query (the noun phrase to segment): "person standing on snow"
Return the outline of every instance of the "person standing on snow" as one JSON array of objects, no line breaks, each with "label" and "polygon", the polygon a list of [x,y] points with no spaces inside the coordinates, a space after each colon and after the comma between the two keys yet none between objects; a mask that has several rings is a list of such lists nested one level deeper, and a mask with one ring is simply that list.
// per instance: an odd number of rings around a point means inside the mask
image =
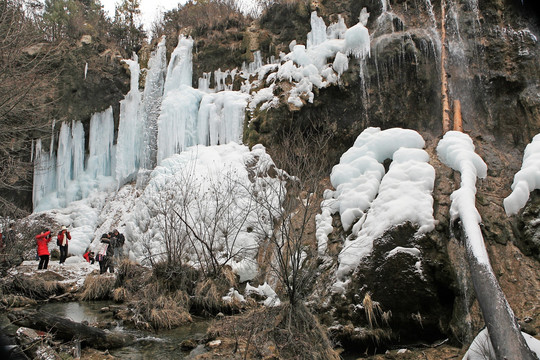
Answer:
[{"label": "person standing on snow", "polygon": [[62,226],[62,230],[58,233],[57,238],[57,245],[59,246],[60,250],[60,259],[59,261],[60,265],[63,265],[67,257],[68,251],[68,240],[71,240],[71,236],[69,231],[68,231],[66,226]]},{"label": "person standing on snow", "polygon": [[44,229],[40,234],[36,235],[37,251],[40,261],[38,266],[38,270],[47,269],[50,254],[48,248],[48,244],[52,238],[50,230]]},{"label": "person standing on snow", "polygon": [[110,273],[114,273],[114,250],[111,245],[111,241],[108,234],[103,234],[101,238],[101,242],[99,250],[97,256],[97,260],[100,266],[100,274],[104,274],[108,269]]},{"label": "person standing on snow", "polygon": [[113,240],[110,242],[113,244],[115,253],[115,257],[118,259],[122,259],[123,255],[123,248],[125,241],[125,236],[116,229],[114,229],[112,235]]}]

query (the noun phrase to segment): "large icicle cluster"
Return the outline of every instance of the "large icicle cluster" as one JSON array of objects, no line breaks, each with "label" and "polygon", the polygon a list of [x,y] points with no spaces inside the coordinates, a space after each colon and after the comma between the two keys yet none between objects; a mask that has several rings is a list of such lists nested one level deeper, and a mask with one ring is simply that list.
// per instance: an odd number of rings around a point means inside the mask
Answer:
[{"label": "large icicle cluster", "polygon": [[[325,254],[328,234],[332,232],[332,214],[339,212],[344,230],[352,229],[352,233],[347,239],[339,256],[339,266],[337,272],[338,282],[335,287],[336,292],[342,290],[343,282],[348,274],[357,267],[361,260],[371,252],[374,240],[384,234],[385,231],[393,226],[409,222],[418,225],[420,234],[434,229],[432,190],[436,173],[429,163],[429,155],[422,149],[425,143],[421,136],[413,130],[395,128],[382,131],[378,128],[368,128],[362,132],[349,150],[343,154],[338,165],[334,166],[331,175],[331,181],[336,191],[325,191],[325,199],[322,204],[322,214],[317,216],[317,236],[320,255]],[[387,159],[394,159],[386,175],[383,162]]]},{"label": "large icicle cluster", "polygon": [[511,187],[513,191],[503,202],[507,215],[513,215],[518,213],[526,204],[529,198],[530,192],[536,189],[540,189],[540,133],[533,138],[531,143],[526,146],[522,163],[521,170],[515,174],[513,183]]},{"label": "large icicle cluster", "polygon": [[[43,154],[41,141],[36,142],[34,198],[34,210],[42,210],[66,206],[69,202],[86,197],[90,192],[104,184],[110,187],[111,179],[103,180],[104,177],[112,177],[117,188],[136,177],[140,168],[150,170],[170,156],[197,144],[214,145],[232,142],[241,143],[246,109],[264,111],[280,102],[274,92],[278,81],[287,81],[293,84],[286,96],[287,102],[293,106],[300,107],[314,99],[313,87],[321,88],[337,82],[349,64],[349,55],[360,59],[370,53],[370,38],[364,20],[348,30],[342,18],[328,27],[314,11],[311,16],[312,31],[308,34],[307,47],[292,41],[289,54],[281,54],[279,61],[271,59],[269,65],[263,65],[260,52],[256,52],[254,62],[240,69],[214,71],[214,88],[210,87],[211,73],[206,74],[199,81],[199,89],[192,88],[192,39],[181,35],[167,65],[165,39],[161,40],[149,60],[144,91],[140,91],[138,86],[140,70],[137,58],[125,60],[131,71],[131,89],[120,105],[118,136],[115,140],[112,108],[93,116],[90,124],[89,149],[86,160],[84,154],[84,132],[81,124],[62,125],[56,153],[53,140],[49,154]],[[246,80],[239,91],[232,91],[232,82],[237,75]],[[365,20],[368,14],[363,10]]]},{"label": "large icicle cluster", "polygon": [[71,125],[65,122],[61,126],[58,141],[58,149],[56,153],[52,151],[54,138],[51,142],[51,151],[43,152],[41,140],[37,140],[34,152],[34,169],[33,202],[35,211],[39,211],[54,208],[64,207],[71,202],[86,197],[93,189],[108,190],[113,190],[115,181],[112,176],[114,171],[114,158],[117,148],[113,145],[114,125],[112,107],[101,113],[94,114],[90,120],[89,154],[85,164],[84,150],[85,146],[85,136],[82,123],[73,121]]}]

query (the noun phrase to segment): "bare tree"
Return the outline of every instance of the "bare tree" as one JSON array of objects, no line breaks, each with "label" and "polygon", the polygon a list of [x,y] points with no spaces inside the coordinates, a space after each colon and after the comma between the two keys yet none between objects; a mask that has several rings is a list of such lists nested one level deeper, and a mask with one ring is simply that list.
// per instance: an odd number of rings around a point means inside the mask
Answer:
[{"label": "bare tree", "polygon": [[[273,272],[287,296],[293,310],[303,301],[308,294],[313,283],[315,275],[317,247],[315,241],[315,216],[320,210],[320,201],[323,189],[322,182],[329,168],[329,160],[325,155],[328,142],[332,137],[328,126],[323,133],[312,132],[307,134],[299,132],[292,132],[285,135],[279,147],[280,151],[276,151],[271,155],[278,168],[285,169],[296,176],[291,176],[284,172],[276,171],[276,175],[285,182],[285,186],[279,183],[266,181],[254,195],[259,211],[259,219],[264,220],[269,219],[274,226],[264,234],[270,245],[272,259],[269,263]],[[264,227],[260,226],[258,230],[265,232]],[[277,203],[272,199],[281,199]]]},{"label": "bare tree", "polygon": [[170,263],[183,263],[187,258],[195,259],[207,278],[212,278],[220,275],[224,267],[231,264],[231,260],[256,250],[239,243],[240,238],[247,232],[247,225],[253,209],[252,197],[239,195],[239,181],[232,170],[212,174],[202,177],[190,170],[176,176],[175,180],[170,183],[166,189],[162,190],[152,206],[152,212],[158,216],[159,228],[162,233],[164,241],[166,261]]},{"label": "bare tree", "polygon": [[51,64],[58,55],[56,46],[46,42],[43,34],[35,22],[34,17],[27,13],[21,0],[0,0],[0,213],[17,217],[24,215],[17,203],[22,192],[28,193],[31,189],[31,180],[32,166],[30,156],[33,137],[42,137],[48,129],[48,114],[57,97],[54,84],[58,71]]}]

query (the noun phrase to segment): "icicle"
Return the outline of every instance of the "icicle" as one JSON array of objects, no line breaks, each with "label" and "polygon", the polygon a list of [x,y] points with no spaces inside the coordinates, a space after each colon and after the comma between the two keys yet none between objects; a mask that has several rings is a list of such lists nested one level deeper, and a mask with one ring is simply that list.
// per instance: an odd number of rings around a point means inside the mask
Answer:
[{"label": "icicle", "polygon": [[71,140],[72,148],[71,147],[72,155],[72,179],[75,180],[80,179],[84,171],[85,149],[85,137],[83,124],[79,121],[72,121],[71,133],[72,141]]},{"label": "icicle", "polygon": [[318,17],[316,11],[311,12],[311,32],[308,33],[307,38],[307,47],[308,49],[312,47],[320,44],[327,40],[326,33],[327,29],[323,19],[320,17]]},{"label": "icicle", "polygon": [[191,37],[187,38],[183,35],[180,35],[177,47],[175,49],[171,55],[171,58],[168,66],[165,84],[164,94],[174,89],[178,89],[182,85],[192,86],[192,53],[193,41]]},{"label": "icicle", "polygon": [[167,66],[166,59],[166,38],[163,36],[158,45],[156,50],[149,59],[145,87],[143,95],[143,100],[141,116],[142,116],[141,123],[144,129],[143,136],[143,145],[141,151],[141,167],[147,169],[153,169],[157,162],[157,147],[158,127],[157,123],[161,106]]},{"label": "icicle", "polygon": [[54,142],[55,136],[54,132],[55,126],[55,121],[54,119],[52,123],[51,134],[50,152],[50,154],[49,154],[51,158],[53,157],[54,149]]},{"label": "icicle", "polygon": [[132,177],[139,169],[141,153],[140,150],[144,140],[143,130],[139,116],[139,110],[141,103],[141,94],[138,87],[139,81],[140,68],[137,55],[133,53],[133,60],[124,60],[125,63],[129,65],[131,77],[131,88],[125,99],[120,102],[120,115],[118,131],[116,159],[116,172],[115,177],[119,186],[122,185]]},{"label": "icicle", "polygon": [[71,175],[72,155],[71,132],[70,126],[64,121],[61,126],[58,140],[58,144],[56,168],[56,188],[60,196],[64,194],[72,177]]},{"label": "icicle", "polygon": [[112,165],[111,163],[113,147],[114,125],[112,107],[110,107],[102,113],[93,114],[90,122],[89,153],[87,172],[91,179],[96,179],[100,176],[111,176]]}]

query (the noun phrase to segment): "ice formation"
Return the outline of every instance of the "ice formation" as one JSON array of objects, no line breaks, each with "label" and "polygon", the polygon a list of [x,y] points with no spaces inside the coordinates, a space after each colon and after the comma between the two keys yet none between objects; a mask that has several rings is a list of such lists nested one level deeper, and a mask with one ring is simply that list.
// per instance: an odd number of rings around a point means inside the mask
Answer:
[{"label": "ice formation", "polygon": [[[347,238],[340,254],[337,275],[338,281],[344,281],[346,276],[371,252],[373,241],[391,227],[408,221],[417,225],[420,233],[431,231],[434,227],[432,191],[436,172],[429,163],[429,155],[422,149],[425,143],[421,136],[413,130],[395,128],[382,131],[378,128],[368,128],[359,135],[352,148],[343,154],[338,165],[334,166],[330,178],[335,191],[327,190],[324,195],[325,199],[321,205],[322,213],[317,216],[317,235],[319,252],[322,256],[327,247],[328,235],[332,230],[332,214],[339,212],[344,230],[352,229],[351,235]],[[387,159],[393,159],[387,174],[382,163]]]},{"label": "ice formation", "polygon": [[507,215],[513,215],[518,213],[526,204],[529,198],[530,192],[536,189],[540,189],[540,133],[533,138],[531,143],[526,146],[524,154],[523,161],[520,171],[515,174],[512,186],[512,193],[504,199],[503,203]]},{"label": "ice formation", "polygon": [[477,177],[484,178],[487,176],[487,166],[477,153],[474,152],[475,148],[472,139],[466,134],[455,131],[449,131],[444,136],[437,146],[437,152],[440,159],[444,164],[461,173],[461,184],[460,188],[452,193],[451,198],[452,201],[450,211],[451,219],[454,220],[460,218],[462,222],[464,230],[470,240],[467,245],[478,260],[478,262],[491,268],[488,255],[485,247],[480,227],[481,217],[475,206],[476,184]]},{"label": "ice formation", "polygon": [[[160,193],[156,189],[169,189],[177,174],[175,169],[197,169],[199,177],[211,174],[199,164],[219,159],[233,168],[237,167],[222,159],[221,148],[249,159],[258,153],[259,161],[267,158],[262,148],[255,147],[250,153],[241,144],[246,111],[263,111],[279,103],[277,81],[288,81],[293,84],[284,96],[290,104],[299,107],[314,100],[314,89],[336,83],[349,66],[349,55],[360,57],[369,55],[369,35],[364,22],[348,30],[342,18],[327,27],[322,19],[314,12],[311,16],[312,29],[305,45],[292,41],[290,54],[281,54],[280,59],[270,58],[264,66],[260,51],[254,53],[253,62],[239,69],[218,70],[204,74],[198,83],[199,89],[192,87],[192,39],[181,36],[168,64],[165,44],[166,38],[162,38],[148,61],[144,89],[139,91],[139,76],[141,71],[136,57],[124,61],[129,65],[131,76],[131,87],[120,107],[118,132],[115,132],[112,108],[93,115],[90,124],[90,133],[86,135],[80,122],[62,123],[57,140],[54,136],[55,123],[51,143],[46,152],[41,140],[36,139],[33,154],[35,164],[33,201],[35,211],[57,208],[49,212],[61,223],[70,226],[74,235],[72,254],[79,254],[113,226],[117,226],[129,236],[126,246],[131,257],[140,261],[144,260],[143,241],[151,241],[150,249],[163,249],[157,222],[145,227],[133,219],[140,219],[145,207],[141,204],[159,200]],[[254,277],[258,269],[247,251],[248,256],[236,258],[230,263],[243,281]],[[252,234],[240,232],[239,244],[248,247],[255,241]],[[239,78],[245,80],[238,91],[232,91]],[[382,165],[373,159],[369,161],[379,173]],[[139,175],[150,180],[139,188]],[[214,166],[214,172],[223,175],[224,170],[221,166]],[[351,218],[355,211],[345,212],[344,219]],[[137,200],[136,191],[144,191],[141,200]],[[198,144],[212,146],[207,151]],[[128,182],[137,178],[137,186]],[[384,170],[376,181],[377,187]],[[85,137],[90,140],[85,147]],[[246,169],[237,171],[244,175]]]},{"label": "ice formation", "polygon": [[134,54],[133,60],[124,60],[129,66],[131,75],[130,90],[124,99],[120,103],[120,115],[118,131],[116,155],[116,179],[119,186],[132,179],[137,172],[140,166],[140,159],[142,154],[141,149],[143,145],[143,128],[140,120],[141,94],[139,90],[139,80],[140,68],[137,55]]},{"label": "ice formation", "polygon": [[153,169],[157,162],[157,147],[158,126],[157,124],[161,106],[167,66],[166,55],[165,37],[163,37],[158,44],[157,48],[149,59],[144,91],[143,96],[142,110],[140,114],[142,127],[147,130],[142,133],[143,141],[143,146],[141,150],[141,167],[144,169]]},{"label": "ice formation", "polygon": [[[173,213],[181,213],[190,227],[199,231],[199,237],[204,239],[213,246],[219,261],[230,266],[239,276],[241,281],[252,280],[257,274],[256,256],[258,244],[271,229],[272,224],[262,221],[254,207],[252,189],[262,187],[260,182],[264,182],[264,187],[281,186],[280,180],[265,175],[273,163],[263,147],[259,145],[250,150],[245,146],[232,142],[226,145],[204,147],[199,145],[165,159],[151,174],[151,179],[144,191],[135,204],[130,217],[126,219],[126,232],[128,238],[142,239],[132,245],[130,255],[138,260],[164,255],[167,231],[182,231],[185,227],[180,225],[167,230],[163,226]],[[185,246],[182,260],[189,259],[189,263],[196,267],[205,266],[200,262],[203,243],[196,242]],[[266,194],[268,201],[279,203],[279,198],[271,199],[278,196],[279,192]],[[248,165],[253,172],[260,174],[253,183],[249,180]],[[213,229],[222,229],[214,234]],[[180,238],[189,238],[189,233]]]}]

